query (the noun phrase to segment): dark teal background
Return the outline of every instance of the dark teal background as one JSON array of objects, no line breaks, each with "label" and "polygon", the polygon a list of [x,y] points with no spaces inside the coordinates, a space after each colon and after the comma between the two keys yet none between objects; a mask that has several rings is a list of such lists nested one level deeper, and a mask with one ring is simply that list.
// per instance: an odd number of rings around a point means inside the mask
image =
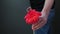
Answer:
[{"label": "dark teal background", "polygon": [[1,26],[0,24],[1,27],[0,32],[1,30],[1,34],[32,34],[31,26],[26,24],[24,20],[24,17],[26,13],[26,8],[31,5],[29,5],[29,0],[1,0],[0,3],[0,11],[1,17],[0,15],[1,23],[0,21]]}]

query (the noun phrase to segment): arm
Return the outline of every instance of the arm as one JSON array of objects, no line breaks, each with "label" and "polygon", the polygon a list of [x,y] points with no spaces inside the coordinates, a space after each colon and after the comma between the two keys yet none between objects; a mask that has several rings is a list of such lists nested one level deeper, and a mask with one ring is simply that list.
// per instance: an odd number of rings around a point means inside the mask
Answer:
[{"label": "arm", "polygon": [[41,15],[39,22],[38,20],[38,23],[32,25],[32,30],[36,30],[43,27],[47,22],[47,18],[49,14],[50,10],[51,9],[54,2],[54,0],[45,0],[45,3],[43,8],[41,12],[42,13],[42,17]]},{"label": "arm", "polygon": [[45,0],[45,2],[44,6],[42,10],[42,14],[44,15],[41,16],[45,16],[48,17],[50,10],[51,9],[54,2],[54,0]]}]

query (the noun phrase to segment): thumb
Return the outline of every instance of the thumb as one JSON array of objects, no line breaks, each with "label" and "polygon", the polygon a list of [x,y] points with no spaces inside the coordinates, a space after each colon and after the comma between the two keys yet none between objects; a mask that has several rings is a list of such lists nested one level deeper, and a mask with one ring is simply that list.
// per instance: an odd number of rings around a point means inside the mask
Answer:
[{"label": "thumb", "polygon": [[31,9],[33,8],[29,7],[25,10],[28,12],[30,11],[28,10],[33,10]]},{"label": "thumb", "polygon": [[39,20],[42,20],[42,16],[39,16]]}]

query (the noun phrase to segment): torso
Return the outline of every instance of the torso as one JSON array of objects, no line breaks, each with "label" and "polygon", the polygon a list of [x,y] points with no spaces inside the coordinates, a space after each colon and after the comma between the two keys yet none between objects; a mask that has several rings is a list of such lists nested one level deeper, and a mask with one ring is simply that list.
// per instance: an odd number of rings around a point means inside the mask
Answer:
[{"label": "torso", "polygon": [[[32,9],[36,9],[37,11],[41,11],[43,8],[45,0],[30,0],[30,2]],[[54,3],[52,7],[51,9],[55,8],[54,7]]]}]

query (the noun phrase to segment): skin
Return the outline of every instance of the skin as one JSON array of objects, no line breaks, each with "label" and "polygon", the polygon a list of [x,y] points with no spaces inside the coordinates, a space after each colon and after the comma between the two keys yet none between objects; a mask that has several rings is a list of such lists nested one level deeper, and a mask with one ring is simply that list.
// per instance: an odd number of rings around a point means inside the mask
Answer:
[{"label": "skin", "polygon": [[[45,3],[43,8],[41,12],[43,14],[39,17],[39,21],[37,23],[33,24],[32,25],[32,30],[36,30],[43,27],[47,22],[47,19],[50,12],[50,8],[51,9],[54,2],[54,0],[45,0]],[[30,6],[29,8],[31,8]],[[27,9],[28,11],[28,8]]]}]

